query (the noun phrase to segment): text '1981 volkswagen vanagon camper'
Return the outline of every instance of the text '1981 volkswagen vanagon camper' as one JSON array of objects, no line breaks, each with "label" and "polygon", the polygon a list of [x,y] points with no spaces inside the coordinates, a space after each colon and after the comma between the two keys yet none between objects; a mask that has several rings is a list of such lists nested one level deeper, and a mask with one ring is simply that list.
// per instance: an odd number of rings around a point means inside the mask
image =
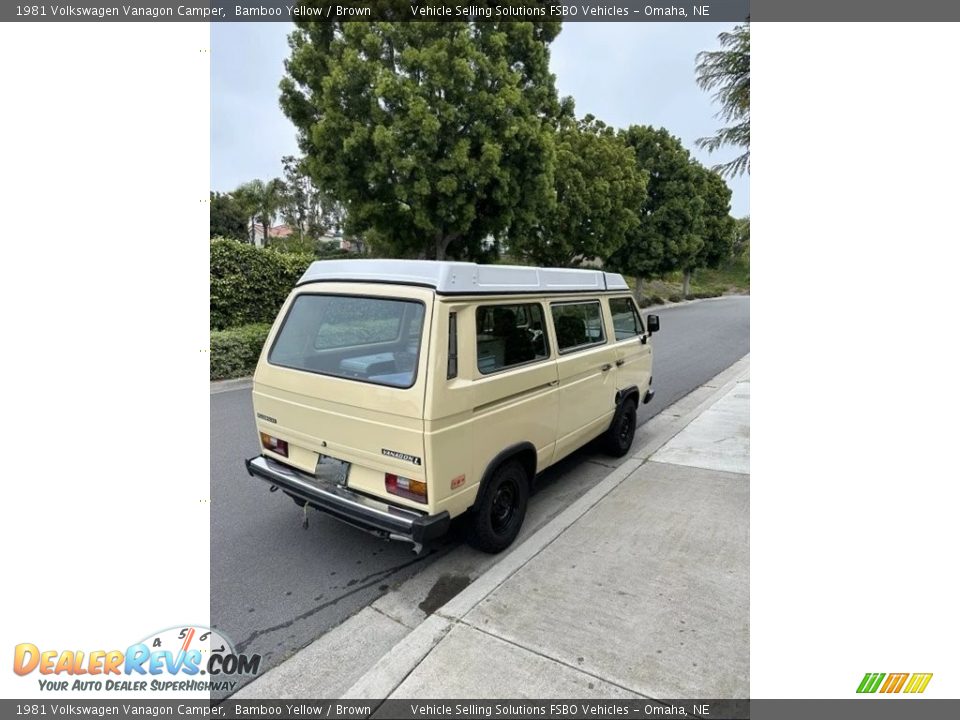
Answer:
[{"label": "text '1981 volkswagen vanagon camper'", "polygon": [[313,262],[286,301],[268,337],[254,376],[253,403],[263,454],[247,460],[248,473],[287,493],[296,501],[382,537],[410,541],[419,552],[425,542],[445,533],[452,518],[465,514],[471,543],[487,552],[499,552],[513,542],[524,518],[530,485],[537,474],[597,436],[610,453],[624,456],[633,442],[638,405],[653,398],[649,335],[659,328],[658,316],[648,315],[645,327],[622,276],[595,270],[552,269],[409,260],[338,260]]}]

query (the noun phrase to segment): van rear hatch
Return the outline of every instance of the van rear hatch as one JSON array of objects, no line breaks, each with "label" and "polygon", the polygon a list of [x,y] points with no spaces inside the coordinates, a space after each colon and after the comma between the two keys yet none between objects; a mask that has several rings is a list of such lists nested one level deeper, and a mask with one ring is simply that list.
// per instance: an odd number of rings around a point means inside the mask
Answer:
[{"label": "van rear hatch", "polygon": [[393,490],[406,479],[425,484],[423,407],[427,368],[427,338],[423,328],[431,326],[432,292],[420,288],[350,283],[317,283],[303,286],[288,299],[267,341],[254,377],[253,402],[264,455],[311,475],[332,477],[349,489],[423,511],[428,510],[430,497],[387,493],[388,476],[393,476]]}]

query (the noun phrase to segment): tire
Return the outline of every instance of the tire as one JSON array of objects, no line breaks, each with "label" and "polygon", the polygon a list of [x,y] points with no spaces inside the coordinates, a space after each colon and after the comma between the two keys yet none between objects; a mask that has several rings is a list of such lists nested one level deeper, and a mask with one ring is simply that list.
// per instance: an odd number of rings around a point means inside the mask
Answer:
[{"label": "tire", "polygon": [[517,460],[506,462],[497,468],[471,512],[468,535],[469,544],[479,550],[493,554],[501,552],[513,542],[519,531],[525,515],[529,490],[529,479],[523,466]]},{"label": "tire", "polygon": [[633,396],[622,401],[616,412],[609,428],[603,437],[603,445],[606,452],[615,457],[622,457],[628,453],[632,445],[636,429],[637,413],[637,405]]}]

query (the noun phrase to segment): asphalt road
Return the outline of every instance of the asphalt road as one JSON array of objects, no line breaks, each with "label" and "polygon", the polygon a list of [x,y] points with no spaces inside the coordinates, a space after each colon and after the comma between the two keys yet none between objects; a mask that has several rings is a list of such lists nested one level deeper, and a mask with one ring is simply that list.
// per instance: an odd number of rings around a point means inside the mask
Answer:
[{"label": "asphalt road", "polygon": [[[277,664],[461,543],[455,531],[446,541],[423,556],[415,557],[406,543],[388,543],[315,512],[309,512],[309,528],[302,529],[303,512],[284,493],[269,493],[266,483],[248,477],[242,460],[259,453],[249,388],[211,393],[211,624],[230,638],[241,652],[262,654],[261,672]],[[654,401],[641,408],[639,422],[644,422],[749,352],[749,297],[728,297],[659,310],[662,330],[654,337]],[[530,500],[549,507],[552,493],[570,493],[570,484],[549,479]],[[587,459],[575,454],[551,472],[574,474]],[[576,494],[588,491],[590,484],[585,482],[582,487],[574,485]]]}]

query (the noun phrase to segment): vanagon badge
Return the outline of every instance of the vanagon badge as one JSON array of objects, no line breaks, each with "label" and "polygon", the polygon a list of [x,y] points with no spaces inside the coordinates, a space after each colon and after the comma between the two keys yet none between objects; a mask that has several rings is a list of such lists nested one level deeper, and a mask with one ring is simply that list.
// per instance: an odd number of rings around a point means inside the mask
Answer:
[{"label": "vanagon badge", "polygon": [[406,461],[418,466],[422,464],[421,458],[393,450],[382,448],[381,451],[383,455]]}]

